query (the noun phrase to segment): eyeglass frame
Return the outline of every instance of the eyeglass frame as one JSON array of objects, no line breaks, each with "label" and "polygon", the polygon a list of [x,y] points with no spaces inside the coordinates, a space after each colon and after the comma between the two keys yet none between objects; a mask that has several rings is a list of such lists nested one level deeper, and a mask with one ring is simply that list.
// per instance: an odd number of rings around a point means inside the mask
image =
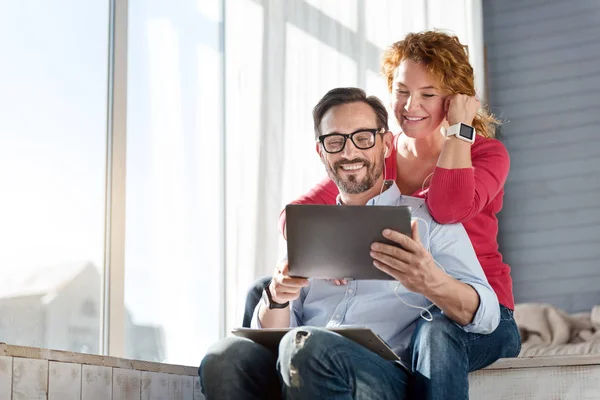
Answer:
[{"label": "eyeglass frame", "polygon": [[[337,133],[332,133],[319,136],[317,142],[319,142],[323,148],[323,150],[329,154],[336,154],[344,150],[348,139],[350,139],[353,144],[357,149],[362,150],[366,150],[370,149],[374,147],[376,143],[376,134],[385,134],[385,128],[377,128],[375,129],[360,129],[349,134]],[[371,146],[364,148],[359,147],[354,141],[353,138],[355,134],[361,133],[362,132],[370,132],[373,136],[373,143]],[[324,142],[326,138],[333,136],[342,136],[344,139],[344,143],[340,150],[331,152],[327,150]]]}]

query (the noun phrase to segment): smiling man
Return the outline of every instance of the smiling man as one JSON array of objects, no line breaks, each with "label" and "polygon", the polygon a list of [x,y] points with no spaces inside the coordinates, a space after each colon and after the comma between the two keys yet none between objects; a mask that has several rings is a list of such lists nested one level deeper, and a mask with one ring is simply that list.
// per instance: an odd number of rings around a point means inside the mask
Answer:
[{"label": "smiling man", "polygon": [[[387,125],[380,128],[373,128],[373,112],[378,121],[377,125],[380,125],[379,120],[387,117],[381,110],[377,113],[377,105],[378,99],[365,97],[365,102],[355,102],[346,104],[342,107],[336,107],[325,110],[325,107],[318,107],[314,109],[315,123],[320,125],[315,127],[315,132],[320,133],[324,127],[327,133],[317,137],[317,150],[320,154],[329,176],[336,184],[342,195],[351,195],[348,199],[355,202],[369,194],[369,189],[374,188],[376,182],[382,175],[386,154],[374,154],[371,159],[365,158],[366,153],[360,150],[367,150],[374,147],[378,135],[384,143],[383,149],[391,148],[392,135],[387,130]],[[346,147],[347,139],[355,145]],[[351,132],[344,135],[343,131]],[[327,157],[327,153],[333,155]],[[372,102],[375,107],[371,106]]]},{"label": "smiling man", "polygon": [[[430,216],[422,199],[401,195],[396,183],[385,182],[384,161],[392,146],[392,136],[387,127],[387,111],[378,99],[357,88],[338,88],[328,92],[314,108],[313,113],[317,151],[329,175],[339,188],[338,205],[410,205],[414,219],[412,238],[386,229],[384,236],[399,246],[374,243],[370,254],[374,262],[364,268],[378,268],[395,278],[397,282],[371,280],[353,281],[341,286],[326,280],[291,278],[285,261],[276,267],[272,280],[265,290],[263,301],[255,308],[252,324],[256,328],[293,328],[280,342],[278,358],[264,347],[247,339],[237,337],[224,339],[209,349],[198,370],[206,399],[263,399],[267,398],[308,399],[326,398],[345,399],[406,399],[409,378],[410,340],[423,309],[434,304],[461,330],[481,334],[491,333],[498,326],[500,314],[498,299],[486,279],[462,224],[438,225]],[[387,361],[356,343],[324,328],[360,325],[371,328],[403,359],[400,363]]]}]

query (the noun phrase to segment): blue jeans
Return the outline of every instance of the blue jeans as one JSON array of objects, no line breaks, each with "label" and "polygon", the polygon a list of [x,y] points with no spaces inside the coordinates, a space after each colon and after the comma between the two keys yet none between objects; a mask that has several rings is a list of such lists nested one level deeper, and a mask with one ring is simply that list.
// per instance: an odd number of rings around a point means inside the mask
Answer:
[{"label": "blue jeans", "polygon": [[409,377],[407,372],[396,363],[388,361],[350,340],[322,328],[310,327],[300,327],[292,330],[283,337],[279,346],[279,359],[267,349],[245,338],[231,337],[222,340],[210,348],[202,361],[199,370],[201,385],[207,400],[241,399],[245,400],[262,399],[334,399],[377,399],[404,400],[406,396]]},{"label": "blue jeans", "polygon": [[[468,399],[468,373],[484,368],[500,358],[515,357],[520,353],[521,340],[512,310],[500,305],[501,317],[499,326],[493,333],[486,335],[467,333],[442,314],[439,309],[431,310],[434,321],[428,322],[420,318],[413,335],[411,346],[412,353],[411,366],[412,372],[410,388],[411,399],[443,399],[447,400],[458,399]],[[248,291],[243,325],[249,327],[253,311],[260,299],[262,290],[270,280],[270,276],[258,279]]]},{"label": "blue jeans", "polygon": [[514,319],[512,310],[500,305],[501,318],[499,326],[493,333],[485,335],[466,332],[441,313],[439,309],[432,310],[433,321],[428,322],[420,318],[412,338],[411,347],[412,352],[411,367],[412,371],[410,388],[411,398],[420,399],[442,399],[446,400],[461,399],[468,399],[468,373],[484,368],[500,358],[515,357],[520,353],[521,341],[519,331]]}]

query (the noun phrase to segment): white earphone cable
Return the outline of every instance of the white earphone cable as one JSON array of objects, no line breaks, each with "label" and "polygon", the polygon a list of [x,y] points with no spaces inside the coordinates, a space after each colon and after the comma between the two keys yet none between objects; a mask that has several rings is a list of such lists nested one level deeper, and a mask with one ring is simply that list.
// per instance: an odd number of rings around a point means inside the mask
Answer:
[{"label": "white earphone cable", "polygon": [[[426,307],[418,306],[407,303],[397,292],[401,284],[399,281],[394,290],[394,293],[399,300],[407,306],[413,308],[421,310],[420,315],[423,319],[429,322],[433,321],[433,317],[430,311],[430,309],[436,305],[433,303]],[[426,230],[426,237],[429,238],[430,230],[429,223],[425,220],[419,217],[412,217],[416,220],[422,221],[425,225],[427,229]],[[435,263],[441,268],[444,273],[446,272],[442,265],[433,258],[432,258]],[[430,252],[430,245],[428,250]],[[429,315],[427,317],[425,313]],[[428,239],[428,244],[430,244],[429,241]]]}]

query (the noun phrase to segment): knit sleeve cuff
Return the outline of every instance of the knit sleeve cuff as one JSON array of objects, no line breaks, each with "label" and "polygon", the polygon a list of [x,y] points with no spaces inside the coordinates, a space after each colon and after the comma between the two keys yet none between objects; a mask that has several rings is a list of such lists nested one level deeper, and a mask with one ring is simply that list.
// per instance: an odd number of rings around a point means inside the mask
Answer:
[{"label": "knit sleeve cuff", "polygon": [[443,188],[466,187],[474,185],[474,169],[472,168],[448,169],[439,167],[435,167],[434,174],[432,180],[432,186]]}]

